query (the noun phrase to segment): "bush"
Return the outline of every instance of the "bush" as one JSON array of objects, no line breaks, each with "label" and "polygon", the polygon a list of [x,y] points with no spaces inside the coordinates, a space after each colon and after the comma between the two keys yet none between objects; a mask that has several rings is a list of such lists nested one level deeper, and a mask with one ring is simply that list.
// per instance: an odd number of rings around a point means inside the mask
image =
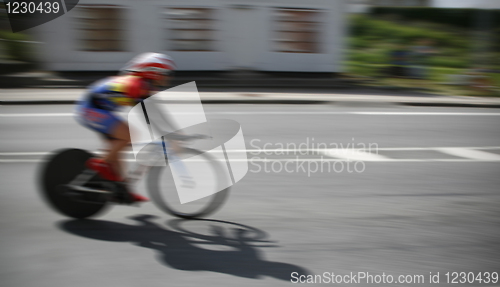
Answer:
[{"label": "bush", "polygon": [[360,15],[354,15],[350,17],[350,35],[355,36],[360,36],[364,34],[369,24],[370,19],[367,17]]},{"label": "bush", "polygon": [[[470,45],[470,35],[466,34],[464,38],[463,33],[459,35],[452,32],[445,32],[430,28],[417,27],[406,25],[402,25],[399,23],[390,21],[371,18],[360,15],[351,17],[351,36],[356,39],[361,39],[384,41],[396,41],[410,44],[416,40],[426,38],[434,41],[439,46],[443,46],[454,47],[462,49],[468,49]],[[370,44],[359,42],[355,42],[355,47],[366,47]]]},{"label": "bush", "polygon": [[356,52],[352,52],[349,56],[349,61],[354,61],[359,63],[370,64],[381,63],[385,63],[388,61],[387,56],[379,51],[354,51]]},{"label": "bush", "polygon": [[359,37],[350,37],[348,40],[348,44],[350,48],[366,48],[370,46],[370,41],[366,39]]},{"label": "bush", "polygon": [[469,64],[468,59],[464,58],[450,57],[446,57],[432,56],[434,57],[430,57],[428,65],[433,66],[440,67],[459,68],[464,68],[468,67]]},{"label": "bush", "polygon": [[30,44],[23,41],[29,41],[29,38],[25,34],[17,33],[12,33],[4,31],[0,31],[0,39],[2,39],[3,44],[6,50],[7,55],[10,59],[20,61],[29,62],[33,61]]},{"label": "bush", "polygon": [[387,15],[397,15],[404,20],[421,21],[437,23],[448,25],[450,25],[461,28],[474,28],[477,23],[479,17],[483,17],[485,13],[489,13],[492,20],[493,27],[500,27],[500,10],[488,10],[466,9],[449,9],[426,7],[409,7],[405,8],[401,7],[377,7],[372,9],[371,13],[378,16]]},{"label": "bush", "polygon": [[440,24],[434,24],[424,25],[420,22],[419,26],[414,26],[410,23],[403,25],[397,22],[372,18],[362,15],[356,15],[351,17],[352,23],[351,27],[352,34],[349,40],[351,51],[349,59],[356,62],[365,64],[376,63],[387,63],[389,60],[389,53],[397,46],[406,47],[410,50],[412,45],[417,45],[417,41],[421,39],[428,39],[434,42],[433,46],[438,53],[429,57],[429,65],[439,67],[464,68],[468,66],[471,46],[471,37],[470,33],[464,33],[451,26],[444,26]]}]

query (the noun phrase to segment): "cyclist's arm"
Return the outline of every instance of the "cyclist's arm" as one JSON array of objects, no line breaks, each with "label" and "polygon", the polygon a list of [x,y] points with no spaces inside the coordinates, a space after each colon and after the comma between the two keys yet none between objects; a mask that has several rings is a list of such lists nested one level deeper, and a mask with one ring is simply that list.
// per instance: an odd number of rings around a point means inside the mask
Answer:
[{"label": "cyclist's arm", "polygon": [[125,105],[133,106],[145,99],[149,97],[151,95],[147,85],[143,81],[142,79],[136,77],[132,77],[128,79],[127,88],[123,91],[123,95],[129,100],[125,101]]}]

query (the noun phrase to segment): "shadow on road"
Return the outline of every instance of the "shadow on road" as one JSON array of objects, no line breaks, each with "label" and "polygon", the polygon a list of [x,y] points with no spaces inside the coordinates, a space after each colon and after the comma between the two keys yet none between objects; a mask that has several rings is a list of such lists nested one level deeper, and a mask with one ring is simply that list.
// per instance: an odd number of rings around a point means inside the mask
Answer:
[{"label": "shadow on road", "polygon": [[[286,263],[266,261],[260,248],[271,247],[279,247],[271,241],[267,240],[268,234],[261,230],[245,225],[231,222],[214,220],[201,220],[191,221],[179,219],[171,220],[167,222],[168,229],[152,221],[155,216],[149,215],[140,215],[129,218],[138,222],[138,226],[108,221],[96,220],[71,220],[58,223],[59,228],[69,233],[88,238],[105,241],[130,242],[139,246],[156,250],[160,256],[160,262],[175,269],[194,271],[210,271],[248,278],[258,279],[267,276],[283,280],[290,280],[292,271],[305,276],[310,273],[302,267]],[[208,230],[208,235],[190,231],[184,226],[193,222]]]}]

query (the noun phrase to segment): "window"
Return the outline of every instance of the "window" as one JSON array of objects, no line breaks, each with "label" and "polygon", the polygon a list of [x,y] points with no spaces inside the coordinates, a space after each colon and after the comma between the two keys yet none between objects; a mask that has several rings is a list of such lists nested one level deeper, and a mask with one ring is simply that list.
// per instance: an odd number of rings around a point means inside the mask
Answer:
[{"label": "window", "polygon": [[169,50],[178,51],[214,51],[214,28],[214,9],[206,8],[170,8],[167,12],[168,21],[170,33],[170,45]]},{"label": "window", "polygon": [[80,15],[78,19],[80,33],[81,37],[80,39],[82,47],[82,50],[91,51],[124,51],[124,45],[123,16],[124,9],[118,6],[104,5],[79,5]]},{"label": "window", "polygon": [[319,32],[319,28],[318,17],[320,14],[319,10],[305,9],[290,9],[279,8],[275,10],[276,25],[274,42],[275,42],[276,51],[280,52],[299,53],[319,53],[319,44],[318,40]]}]

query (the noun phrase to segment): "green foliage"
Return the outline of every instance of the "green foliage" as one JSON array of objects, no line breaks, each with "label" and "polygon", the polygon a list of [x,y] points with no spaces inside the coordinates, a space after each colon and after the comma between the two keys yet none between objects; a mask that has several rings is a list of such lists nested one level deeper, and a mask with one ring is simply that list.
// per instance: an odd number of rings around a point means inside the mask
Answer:
[{"label": "green foliage", "polygon": [[370,64],[380,64],[388,62],[391,51],[397,48],[404,48],[411,49],[411,46],[418,45],[418,41],[422,39],[427,39],[432,41],[432,45],[436,53],[430,56],[427,62],[430,66],[457,68],[466,68],[469,64],[469,57],[471,53],[472,46],[471,35],[462,31],[464,29],[458,29],[438,24],[426,23],[400,23],[400,21],[383,20],[363,15],[353,15],[351,18],[351,32],[349,40],[350,47],[349,60],[361,63]]},{"label": "green foliage", "polygon": [[396,43],[403,43],[410,44],[420,39],[429,39],[439,46],[446,46],[464,49],[469,49],[469,42],[463,35],[426,28],[407,25],[403,25],[399,23],[390,21],[371,18],[361,15],[354,15],[351,19],[351,36],[353,36],[355,40],[351,40],[356,44],[354,47],[364,47],[368,46],[366,40],[388,41]]},{"label": "green foliage", "polygon": [[387,55],[383,53],[379,50],[373,50],[371,51],[355,51],[350,54],[350,60],[358,62],[375,64],[373,63],[384,63],[388,62]]},{"label": "green foliage", "polygon": [[365,39],[360,37],[354,38],[356,37],[351,37],[349,38],[348,39],[348,43],[349,47],[356,48],[366,48],[370,46],[370,41],[367,39]]},{"label": "green foliage", "polygon": [[376,16],[391,15],[396,15],[403,21],[422,21],[442,24],[455,26],[456,27],[469,29],[474,28],[479,18],[484,17],[485,13],[489,13],[493,27],[500,27],[500,10],[493,10],[463,9],[449,9],[426,7],[377,7],[372,9],[371,13]]},{"label": "green foliage", "polygon": [[375,65],[357,62],[352,61],[347,63],[347,72],[350,73],[358,75],[370,77],[374,77],[378,75],[380,69],[380,65]]},{"label": "green foliage", "polygon": [[458,57],[447,57],[443,56],[441,57],[431,57],[429,60],[428,64],[432,66],[440,67],[461,68],[467,68],[469,65],[468,59],[466,59]]},{"label": "green foliage", "polygon": [[8,58],[19,61],[32,62],[32,57],[31,53],[30,44],[25,41],[30,41],[27,35],[19,33],[13,33],[5,31],[0,31],[0,37],[2,44],[5,48]]},{"label": "green foliage", "polygon": [[[378,85],[398,86],[412,88],[421,88],[421,82],[415,82],[410,79],[397,79],[385,77],[384,71],[391,65],[390,53],[396,49],[407,49],[411,51],[412,46],[419,45],[420,40],[426,39],[431,41],[430,45],[435,52],[419,60],[427,66],[427,80],[425,88],[436,93],[459,95],[494,95],[500,96],[500,73],[488,73],[492,85],[498,87],[490,91],[481,93],[467,88],[439,84],[449,82],[449,75],[465,75],[471,68],[478,67],[500,70],[500,10],[490,11],[467,9],[406,8],[375,8],[371,15],[351,15],[349,46],[347,66],[347,72],[360,76],[373,78],[377,76],[377,80],[372,82]],[[488,41],[480,40],[477,31],[478,25],[482,17],[488,17],[487,27],[491,28],[488,34]],[[483,25],[482,32],[487,32]],[[414,60],[410,55],[410,63]]]}]

